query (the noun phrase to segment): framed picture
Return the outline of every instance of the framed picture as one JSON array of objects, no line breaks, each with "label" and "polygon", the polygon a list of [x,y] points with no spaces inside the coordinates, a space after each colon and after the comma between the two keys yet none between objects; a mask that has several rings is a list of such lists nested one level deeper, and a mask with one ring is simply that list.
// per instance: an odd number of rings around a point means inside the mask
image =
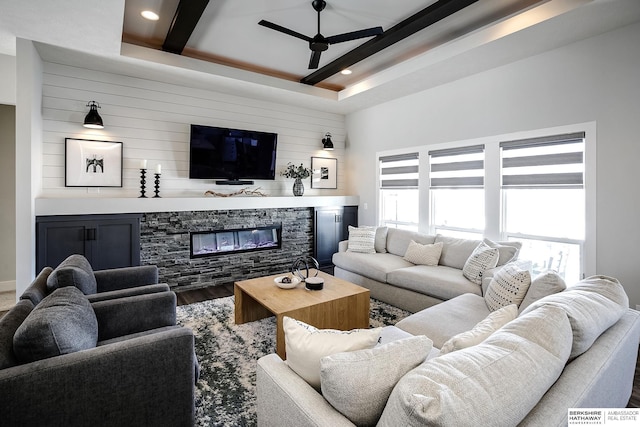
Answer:
[{"label": "framed picture", "polygon": [[337,159],[333,158],[329,158],[311,157],[311,167],[312,171],[311,178],[311,188],[330,189],[337,189]]},{"label": "framed picture", "polygon": [[113,142],[70,138],[65,138],[65,187],[122,187],[123,155],[123,142]]}]

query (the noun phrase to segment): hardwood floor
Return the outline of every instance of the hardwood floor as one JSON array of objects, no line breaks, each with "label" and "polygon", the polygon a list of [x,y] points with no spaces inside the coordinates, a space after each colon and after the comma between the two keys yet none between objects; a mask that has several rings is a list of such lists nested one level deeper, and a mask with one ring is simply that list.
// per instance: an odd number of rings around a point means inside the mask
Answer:
[{"label": "hardwood floor", "polygon": [[176,291],[177,301],[177,305],[185,305],[208,300],[225,297],[233,295],[234,291],[233,284],[212,286],[197,289],[180,291]]}]

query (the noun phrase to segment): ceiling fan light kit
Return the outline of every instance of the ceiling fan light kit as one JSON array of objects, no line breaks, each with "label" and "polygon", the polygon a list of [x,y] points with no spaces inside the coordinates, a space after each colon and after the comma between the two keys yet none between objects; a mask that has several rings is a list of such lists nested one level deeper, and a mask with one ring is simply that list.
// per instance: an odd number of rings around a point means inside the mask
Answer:
[{"label": "ceiling fan light kit", "polygon": [[262,19],[258,24],[263,26],[303,40],[308,42],[311,53],[308,68],[313,70],[318,68],[322,52],[327,50],[329,45],[358,39],[376,36],[382,34],[383,30],[381,26],[344,33],[328,37],[324,37],[320,31],[321,12],[324,10],[327,4],[325,0],[313,0],[311,3],[313,8],[317,13],[317,33],[314,37],[310,37],[274,23]]}]

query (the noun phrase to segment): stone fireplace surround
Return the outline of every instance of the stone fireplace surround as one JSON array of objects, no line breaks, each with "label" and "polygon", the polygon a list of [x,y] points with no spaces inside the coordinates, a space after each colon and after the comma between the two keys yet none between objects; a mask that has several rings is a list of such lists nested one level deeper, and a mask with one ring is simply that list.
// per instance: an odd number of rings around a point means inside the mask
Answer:
[{"label": "stone fireplace surround", "polygon": [[[158,266],[160,282],[169,284],[172,288],[189,289],[226,284],[231,284],[235,281],[261,276],[289,272],[293,261],[302,256],[311,256],[313,252],[313,208],[276,208],[264,209],[167,212],[149,213],[143,214],[141,222],[141,264],[154,264]],[[243,229],[269,226],[276,223],[282,223],[281,248],[249,252],[219,254],[214,256],[195,258],[190,257],[190,232],[223,230],[228,229]]]}]

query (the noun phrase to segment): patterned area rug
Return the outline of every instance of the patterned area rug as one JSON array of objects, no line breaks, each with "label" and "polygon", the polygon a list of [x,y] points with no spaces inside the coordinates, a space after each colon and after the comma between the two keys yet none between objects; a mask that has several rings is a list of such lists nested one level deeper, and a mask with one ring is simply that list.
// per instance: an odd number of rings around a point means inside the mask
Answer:
[{"label": "patterned area rug", "polygon": [[[195,335],[195,351],[201,367],[200,377],[196,389],[196,426],[256,426],[255,399],[256,363],[259,358],[267,354],[275,352],[275,317],[236,326],[234,319],[234,296],[177,307],[177,323],[192,329]],[[387,304],[371,299],[370,318],[370,327],[376,327],[394,324],[411,313]]]}]

